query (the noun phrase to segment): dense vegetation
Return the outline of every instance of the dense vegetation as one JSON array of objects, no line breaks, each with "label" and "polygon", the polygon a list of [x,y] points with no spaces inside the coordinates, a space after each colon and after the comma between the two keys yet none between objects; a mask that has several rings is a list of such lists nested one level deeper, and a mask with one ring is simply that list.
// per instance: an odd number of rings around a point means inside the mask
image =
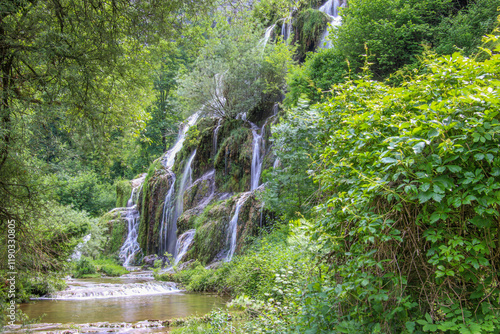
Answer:
[{"label": "dense vegetation", "polygon": [[[68,1],[17,1],[0,5],[1,65],[2,86],[0,142],[0,242],[6,245],[8,221],[16,220],[19,301],[65,287],[57,272],[82,277],[105,274],[113,277],[126,272],[115,260],[103,257],[107,219],[97,219],[112,208],[125,206],[130,193],[129,179],[149,170],[146,185],[160,165],[154,161],[171,145],[183,112],[203,109],[206,115],[232,120],[243,113],[263,109],[263,103],[281,101],[278,121],[273,124],[271,140],[278,163],[263,172],[266,189],[260,195],[271,221],[232,261],[208,270],[203,257],[184,270],[158,277],[175,281],[192,291],[210,291],[233,296],[229,311],[214,311],[206,318],[188,321],[176,333],[246,333],[500,333],[498,259],[500,255],[499,218],[500,197],[499,118],[500,49],[498,39],[497,0],[351,0],[341,14],[344,24],[330,33],[334,47],[307,53],[317,42],[327,19],[315,1],[262,0],[250,8],[213,5],[211,1],[186,2]],[[284,41],[276,32],[267,42],[262,39],[264,27],[292,21],[295,37]],[[85,257],[70,265],[66,262],[78,242],[89,233],[96,236],[83,250]],[[248,132],[231,128],[233,139],[220,144],[229,149],[248,138]],[[192,127],[185,145],[190,149],[199,144],[204,128]],[[118,249],[124,227],[116,225],[110,233],[113,253]],[[240,181],[228,180],[224,187],[242,188]],[[7,284],[0,289],[0,299],[6,299]],[[7,263],[1,263],[0,277],[5,277]],[[0,256],[7,259],[7,248],[1,248]],[[215,165],[223,163],[221,156],[214,156]]]}]

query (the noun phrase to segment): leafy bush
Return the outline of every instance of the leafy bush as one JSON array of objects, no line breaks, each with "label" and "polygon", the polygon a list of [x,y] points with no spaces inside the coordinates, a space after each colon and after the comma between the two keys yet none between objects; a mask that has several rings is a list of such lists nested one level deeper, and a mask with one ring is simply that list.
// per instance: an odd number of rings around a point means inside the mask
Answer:
[{"label": "leafy bush", "polygon": [[291,107],[296,106],[300,98],[304,98],[308,100],[312,103],[325,101],[329,94],[325,92],[332,90],[331,89],[333,85],[345,81],[348,75],[348,67],[345,58],[335,49],[319,49],[317,52],[309,53],[304,63],[300,66],[292,66],[287,76],[288,92],[284,101],[285,105]]},{"label": "leafy bush", "polygon": [[[492,0],[464,1],[438,0],[374,0],[370,1],[360,0],[351,0],[347,8],[342,11],[343,24],[339,28],[334,41],[335,48],[345,57],[349,59],[353,69],[361,68],[364,63],[364,55],[368,54],[368,61],[374,64],[371,68],[376,78],[384,78],[405,65],[418,62],[418,58],[424,50],[424,45],[431,45],[436,48],[436,52],[449,53],[455,52],[454,45],[464,49],[468,54],[473,53],[475,48],[481,45],[481,37],[493,29],[495,19],[498,14],[495,10],[499,2]],[[470,3],[469,8],[463,8],[466,3]]]},{"label": "leafy bush", "polygon": [[102,258],[97,260],[92,261],[92,265],[95,267],[96,271],[104,274],[108,276],[113,276],[115,277],[123,275],[129,273],[129,271],[121,265],[114,260],[112,259],[106,258]]},{"label": "leafy bush", "polygon": [[91,260],[85,257],[82,257],[76,264],[75,268],[74,277],[76,278],[80,278],[95,274],[96,274],[96,268],[93,264]]},{"label": "leafy bush", "polygon": [[308,173],[312,168],[316,150],[317,137],[320,130],[317,126],[318,118],[318,112],[314,107],[310,109],[307,101],[301,100],[295,108],[288,110],[282,120],[272,128],[273,135],[272,140],[279,163],[277,168],[263,172],[263,178],[267,185],[263,195],[263,200],[276,214],[284,219],[296,219],[298,215],[307,216],[312,213],[311,209],[316,203],[314,193],[317,189]]},{"label": "leafy bush", "polygon": [[114,207],[116,203],[115,191],[112,185],[101,181],[96,173],[92,172],[81,172],[76,175],[58,174],[58,186],[57,193],[59,202],[64,205],[72,205],[75,209],[85,211],[94,217],[108,211]]},{"label": "leafy bush", "polygon": [[423,73],[414,75],[397,88],[366,79],[335,86],[338,95],[322,106],[321,127],[326,130],[320,137],[321,163],[324,169],[317,178],[329,198],[318,209],[319,216],[313,229],[313,238],[320,240],[330,256],[325,264],[331,268],[327,277],[319,276],[304,295],[302,329],[314,328],[316,332],[341,332],[345,333],[378,332],[391,333],[436,331],[457,333],[496,332],[500,325],[497,259],[500,255],[498,218],[500,179],[499,137],[500,133],[498,82],[500,75],[500,54],[495,54],[483,63],[455,54],[448,57],[426,59]]}]

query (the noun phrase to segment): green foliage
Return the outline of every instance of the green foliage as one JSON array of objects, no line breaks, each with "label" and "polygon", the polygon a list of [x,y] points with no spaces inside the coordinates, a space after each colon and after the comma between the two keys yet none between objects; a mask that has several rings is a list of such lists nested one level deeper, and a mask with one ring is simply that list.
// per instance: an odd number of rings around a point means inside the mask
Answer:
[{"label": "green foliage", "polygon": [[132,191],[132,187],[129,180],[120,180],[115,183],[116,191],[116,207],[125,207],[127,206],[127,202],[130,197],[131,191]]},{"label": "green foliage", "polygon": [[296,58],[300,60],[304,59],[308,51],[313,51],[316,46],[318,45],[322,35],[327,26],[328,18],[325,14],[315,9],[309,8],[300,12],[299,13],[294,23],[294,28],[296,32],[294,39],[296,44],[298,43]]},{"label": "green foliage", "polygon": [[83,257],[76,263],[75,268],[74,277],[76,278],[89,277],[96,273],[97,272],[96,267],[95,267],[90,259],[85,257]]},{"label": "green foliage", "polygon": [[477,48],[481,43],[482,37],[492,31],[496,24],[496,17],[498,14],[498,1],[492,0],[477,0],[470,3],[468,7],[461,11],[455,16],[444,19],[440,24],[437,38],[438,42],[435,48],[436,52],[442,54],[451,54],[455,52],[459,49],[466,55],[472,55],[478,52]]},{"label": "green foliage", "polygon": [[309,171],[313,168],[312,164],[316,157],[317,138],[321,129],[317,127],[318,117],[318,112],[314,107],[309,110],[307,101],[300,100],[297,107],[287,111],[283,119],[272,128],[273,135],[272,140],[276,156],[279,161],[277,168],[263,172],[263,179],[268,184],[263,194],[263,202],[285,220],[296,219],[298,215],[310,215],[312,207],[316,204],[314,193],[317,189],[309,175]]},{"label": "green foliage", "polygon": [[344,82],[348,76],[348,66],[346,61],[336,49],[321,49],[314,53],[309,53],[303,65],[291,67],[287,76],[288,92],[284,101],[285,106],[296,106],[300,98],[305,98],[313,103],[317,102],[324,101],[328,95],[326,92],[331,90],[333,84]]},{"label": "green foliage", "polygon": [[124,222],[119,218],[112,222],[111,234],[107,243],[107,247],[104,250],[105,254],[109,255],[118,254],[118,253],[126,238],[128,228],[125,222]]},{"label": "green foliage", "polygon": [[100,259],[92,261],[92,265],[95,267],[96,271],[104,274],[108,276],[112,276],[115,277],[123,275],[128,273],[130,272],[126,269],[114,259],[106,258],[100,258]]},{"label": "green foliage", "polygon": [[386,77],[397,69],[417,61],[417,57],[424,51],[424,45],[433,45],[438,52],[447,53],[455,52],[453,45],[466,49],[467,54],[473,53],[481,43],[481,36],[493,30],[496,13],[497,2],[492,0],[481,0],[472,2],[468,8],[461,8],[462,1],[440,0],[396,0],[376,0],[372,1],[354,0],[349,2],[349,6],[342,11],[343,23],[339,28],[334,41],[335,47],[343,56],[348,58],[354,69],[362,67],[364,54],[368,54],[368,61],[373,64],[371,69],[376,77]]},{"label": "green foliage", "polygon": [[[499,327],[498,300],[499,296],[496,260],[499,253],[498,222],[500,161],[498,157],[499,117],[498,79],[500,75],[500,55],[494,53],[490,59],[480,62],[456,54],[447,57],[426,59],[424,71],[409,78],[398,88],[365,79],[336,86],[337,96],[321,106],[321,127],[328,130],[321,134],[318,146],[323,170],[315,179],[321,183],[328,198],[318,209],[319,216],[313,229],[313,238],[319,241],[332,258],[325,263],[331,268],[327,276],[319,276],[304,296],[302,330],[314,327],[316,332],[419,332],[423,331],[476,332],[493,332]],[[313,318],[323,321],[309,322]]]},{"label": "green foliage", "polygon": [[193,64],[193,69],[184,75],[180,80],[179,95],[183,98],[188,110],[198,110],[203,106],[205,112],[223,117],[232,118],[239,114],[253,109],[260,101],[277,99],[284,89],[287,62],[291,61],[291,54],[286,45],[281,44],[264,46],[261,40],[263,31],[258,30],[243,12],[233,19],[238,24],[228,24],[226,16],[217,17],[217,24],[213,30],[210,40],[201,50],[199,56]]},{"label": "green foliage", "polygon": [[230,262],[225,262],[217,269],[207,269],[199,262],[192,265],[190,269],[181,271],[169,277],[184,284],[189,291],[215,291],[223,293],[229,293],[234,296],[243,295],[262,300],[272,299],[279,301],[284,299],[286,295],[294,292],[304,274],[307,262],[304,256],[303,249],[287,242],[287,233],[285,229],[275,231],[259,240],[241,256],[237,256]]},{"label": "green foliage", "polygon": [[72,176],[65,174],[58,174],[58,181],[57,195],[61,204],[66,205],[72,205],[75,209],[85,211],[95,217],[108,211],[114,207],[117,201],[114,190],[112,185],[100,181],[97,174],[93,172],[82,172]]},{"label": "green foliage", "polygon": [[259,22],[264,26],[267,27],[288,16],[292,8],[297,8],[306,1],[301,0],[297,1],[291,0],[263,0],[256,3],[252,11],[252,16]]}]

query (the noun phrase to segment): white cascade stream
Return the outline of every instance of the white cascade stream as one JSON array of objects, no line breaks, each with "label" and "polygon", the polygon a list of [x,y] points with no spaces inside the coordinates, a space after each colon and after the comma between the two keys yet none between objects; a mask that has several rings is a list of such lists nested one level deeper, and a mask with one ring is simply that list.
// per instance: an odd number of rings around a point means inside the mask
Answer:
[{"label": "white cascade stream", "polygon": [[171,174],[172,180],[170,188],[167,193],[164,201],[164,205],[162,218],[160,232],[159,251],[161,255],[167,252],[169,226],[171,225],[175,216],[175,183],[176,179],[174,173]]},{"label": "white cascade stream", "polygon": [[[122,266],[129,266],[134,259],[136,254],[140,251],[140,247],[137,240],[138,234],[138,227],[140,219],[140,214],[136,207],[134,196],[135,193],[138,188],[133,188],[129,199],[127,203],[127,212],[123,218],[127,221],[128,232],[127,237],[124,243],[120,249],[119,258],[124,261]],[[139,189],[139,193],[142,186],[142,183]]]},{"label": "white cascade stream", "polygon": [[195,124],[200,115],[201,111],[199,111],[194,114],[190,116],[184,124],[180,127],[178,138],[176,142],[172,148],[167,152],[163,158],[162,163],[164,167],[168,168],[172,168],[175,161],[175,156],[182,148],[187,132],[191,126]]},{"label": "white cascade stream", "polygon": [[194,238],[195,233],[195,229],[191,229],[183,233],[177,240],[176,253],[177,254],[174,260],[174,264],[178,264],[182,259],[187,252]]},{"label": "white cascade stream", "polygon": [[222,118],[218,118],[218,122],[214,130],[213,137],[213,150],[212,157],[214,161],[217,153],[218,135],[218,133],[222,124]]},{"label": "white cascade stream", "polygon": [[33,299],[45,299],[68,300],[78,300],[102,298],[106,298],[123,297],[145,295],[152,295],[170,293],[180,291],[176,288],[176,284],[172,282],[165,282],[153,281],[121,284],[105,283],[90,283],[79,281],[74,282],[77,283],[82,282],[81,285],[71,285],[65,290],[49,294],[43,297]]},{"label": "white cascade stream", "polygon": [[[345,7],[345,0],[329,0],[318,9],[318,10],[328,15],[331,19],[330,26],[335,27],[342,25],[342,19],[339,13],[339,8]],[[327,39],[329,35],[329,27],[327,26],[321,37],[319,45],[320,48],[332,48],[332,42]]]},{"label": "white cascade stream", "polygon": [[246,192],[241,195],[236,204],[235,211],[229,223],[227,236],[229,240],[229,250],[225,261],[228,262],[232,260],[234,253],[236,249],[237,241],[237,235],[238,223],[239,213],[241,208],[248,198],[252,192]]},{"label": "white cascade stream", "polygon": [[262,152],[264,149],[263,145],[264,145],[263,137],[265,124],[259,129],[254,123],[248,122],[251,124],[251,128],[253,136],[253,149],[251,171],[251,190],[257,189],[259,185],[263,161]]},{"label": "white cascade stream", "polygon": [[194,150],[187,162],[184,169],[182,177],[180,181],[178,191],[176,196],[174,213],[172,219],[167,226],[167,238],[166,251],[172,255],[175,259],[177,250],[176,246],[177,242],[177,220],[183,212],[183,200],[185,191],[192,183],[192,169],[191,165],[194,158],[196,154],[196,150]]}]

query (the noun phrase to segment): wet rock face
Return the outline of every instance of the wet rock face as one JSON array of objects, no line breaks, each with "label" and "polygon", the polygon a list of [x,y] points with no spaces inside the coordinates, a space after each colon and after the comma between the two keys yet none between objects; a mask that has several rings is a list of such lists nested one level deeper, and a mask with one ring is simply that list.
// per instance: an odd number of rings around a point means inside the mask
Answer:
[{"label": "wet rock face", "polygon": [[163,211],[164,200],[173,180],[172,174],[162,166],[150,175],[143,187],[139,210],[141,214],[141,218],[139,228],[139,243],[145,255],[154,254],[158,253],[159,243],[159,235],[160,227]]},{"label": "wet rock face", "polygon": [[[197,215],[187,213],[181,220],[185,223],[184,229],[188,229],[188,225],[196,228],[196,232],[191,249],[188,253],[185,259],[198,259],[201,263],[206,264],[215,261],[223,261],[227,255],[229,249],[230,239],[228,232],[229,224],[234,214],[239,195],[235,195],[229,199],[208,206],[201,214]],[[262,204],[259,200],[255,192],[250,194],[241,207],[238,218],[236,242],[236,254],[240,252],[250,241],[250,237],[258,235],[260,228],[267,226],[266,216],[263,211]]]},{"label": "wet rock face", "polygon": [[196,232],[191,249],[186,256],[184,260],[197,259],[204,264],[209,263],[222,250],[226,248],[227,229],[234,200],[229,199],[224,201],[207,207],[204,211],[195,221]]},{"label": "wet rock face", "polygon": [[215,194],[215,171],[213,169],[206,173],[200,178],[193,183],[191,187],[187,189],[184,195],[184,208],[189,209],[198,207],[203,210],[213,198]]}]

